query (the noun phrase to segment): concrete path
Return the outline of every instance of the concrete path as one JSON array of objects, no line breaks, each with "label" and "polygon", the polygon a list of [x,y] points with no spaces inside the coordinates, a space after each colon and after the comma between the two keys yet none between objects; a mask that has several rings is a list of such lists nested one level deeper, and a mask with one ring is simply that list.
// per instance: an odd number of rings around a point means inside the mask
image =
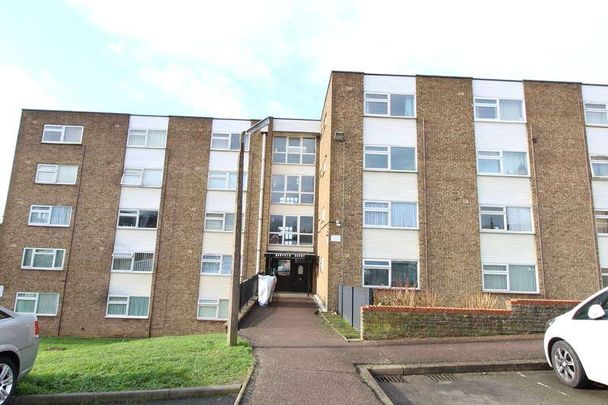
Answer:
[{"label": "concrete path", "polygon": [[265,308],[256,306],[242,323],[240,333],[253,344],[257,365],[242,403],[255,404],[373,404],[380,403],[371,390],[358,376],[355,364],[398,364],[539,359],[543,357],[541,336],[523,337],[470,339],[426,339],[391,341],[369,341],[357,343],[346,342],[340,337],[315,314],[316,308],[312,300],[306,298],[280,297],[274,299],[272,304]]}]

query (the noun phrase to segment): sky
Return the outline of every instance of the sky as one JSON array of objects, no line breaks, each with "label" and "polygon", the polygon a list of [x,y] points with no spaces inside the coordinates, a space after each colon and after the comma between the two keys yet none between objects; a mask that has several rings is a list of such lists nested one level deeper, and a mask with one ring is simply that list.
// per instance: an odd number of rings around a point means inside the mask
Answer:
[{"label": "sky", "polygon": [[379,73],[456,75],[485,78],[561,80],[608,84],[608,1],[456,1],[262,0],[212,2],[192,0],[2,0],[0,6],[0,217],[4,210],[21,109],[32,108],[119,112],[136,114],[191,115],[244,118],[283,117],[319,118],[331,70],[346,70]]}]

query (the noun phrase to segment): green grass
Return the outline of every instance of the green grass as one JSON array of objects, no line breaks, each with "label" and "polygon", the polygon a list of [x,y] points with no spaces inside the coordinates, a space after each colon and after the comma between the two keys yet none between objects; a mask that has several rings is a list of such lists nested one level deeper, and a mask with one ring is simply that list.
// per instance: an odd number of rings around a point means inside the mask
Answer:
[{"label": "green grass", "polygon": [[322,314],[327,322],[337,330],[341,335],[347,339],[360,339],[360,333],[355,329],[344,319],[339,315],[335,313],[328,313],[330,312]]},{"label": "green grass", "polygon": [[209,334],[176,337],[164,337],[148,339],[96,339],[74,338],[42,338],[37,359],[32,372],[18,384],[17,395],[80,392],[118,391],[122,390],[204,386],[235,383],[242,383],[253,360],[251,347],[242,340],[236,347],[227,347],[225,334]]}]

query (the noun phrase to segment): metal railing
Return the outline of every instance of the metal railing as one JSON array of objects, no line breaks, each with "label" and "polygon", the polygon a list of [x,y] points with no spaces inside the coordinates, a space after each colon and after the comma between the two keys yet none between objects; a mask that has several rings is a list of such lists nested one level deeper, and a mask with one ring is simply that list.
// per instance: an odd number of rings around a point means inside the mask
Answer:
[{"label": "metal railing", "polygon": [[258,276],[256,275],[252,277],[242,282],[241,281],[240,296],[240,309],[252,298],[257,294],[258,282]]}]

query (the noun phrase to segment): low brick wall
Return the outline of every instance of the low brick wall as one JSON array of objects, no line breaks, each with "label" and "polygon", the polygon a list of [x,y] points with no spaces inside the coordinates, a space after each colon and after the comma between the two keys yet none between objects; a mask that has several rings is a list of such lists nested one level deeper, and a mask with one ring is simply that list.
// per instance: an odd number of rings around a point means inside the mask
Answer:
[{"label": "low brick wall", "polygon": [[370,306],[362,307],[362,324],[361,335],[363,339],[390,339],[416,337],[447,337],[503,335],[543,333],[546,321],[567,311],[576,305],[580,301],[560,300],[516,299],[507,301],[507,309],[476,309],[441,307],[404,307]]}]

